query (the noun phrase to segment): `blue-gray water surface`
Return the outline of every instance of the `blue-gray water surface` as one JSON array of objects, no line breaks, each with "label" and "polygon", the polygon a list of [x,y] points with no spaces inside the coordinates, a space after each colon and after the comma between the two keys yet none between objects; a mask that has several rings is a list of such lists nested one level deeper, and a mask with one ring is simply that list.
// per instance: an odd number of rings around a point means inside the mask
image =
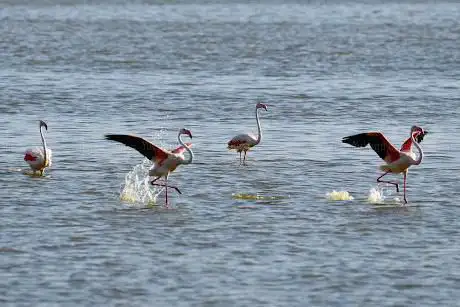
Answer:
[{"label": "blue-gray water surface", "polygon": [[[447,1],[360,2],[356,1],[313,2],[151,1],[36,1],[0,1],[0,184],[0,306],[454,306],[460,301],[459,195],[460,113],[460,5]],[[180,167],[170,177],[171,184],[179,186],[183,194],[170,193],[172,209],[162,208],[164,193],[157,198],[157,206],[134,206],[120,200],[120,188],[129,172],[144,159],[132,148],[104,140],[105,133],[137,134],[169,149],[177,146],[177,131],[183,126],[193,131],[194,163]],[[367,202],[370,189],[375,188],[381,160],[371,149],[357,149],[341,142],[341,137],[367,131],[382,131],[398,148],[416,123],[430,132],[421,144],[425,154],[421,165],[411,167],[408,178],[408,206],[399,205],[402,195],[383,185],[386,207]],[[25,175],[24,150],[40,145],[38,119],[48,122],[47,142],[53,151],[53,165],[42,178]],[[227,151],[226,142],[237,133],[257,132],[253,108],[259,99],[268,105],[268,112],[261,111],[262,141],[248,155],[248,166],[239,166],[237,153]],[[333,190],[351,192],[353,201],[329,201],[325,195]],[[238,194],[258,195],[266,199],[236,198]]]}]

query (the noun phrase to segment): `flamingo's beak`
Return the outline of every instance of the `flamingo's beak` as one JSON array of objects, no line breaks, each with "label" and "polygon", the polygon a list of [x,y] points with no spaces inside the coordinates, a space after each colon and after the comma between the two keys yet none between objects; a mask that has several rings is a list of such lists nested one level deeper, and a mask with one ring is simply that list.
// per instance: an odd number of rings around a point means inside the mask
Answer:
[{"label": "flamingo's beak", "polygon": [[187,133],[192,140],[192,135],[191,131],[188,130]]},{"label": "flamingo's beak", "polygon": [[40,127],[42,127],[43,126],[47,131],[48,129],[47,125],[44,121],[40,120]]},{"label": "flamingo's beak", "polygon": [[267,111],[267,107],[264,103],[260,102],[259,102],[256,107],[257,109],[262,108],[266,111]]},{"label": "flamingo's beak", "polygon": [[425,135],[428,134],[428,131],[424,130],[423,133],[419,133],[416,137],[416,141],[419,143],[421,143],[423,140]]}]

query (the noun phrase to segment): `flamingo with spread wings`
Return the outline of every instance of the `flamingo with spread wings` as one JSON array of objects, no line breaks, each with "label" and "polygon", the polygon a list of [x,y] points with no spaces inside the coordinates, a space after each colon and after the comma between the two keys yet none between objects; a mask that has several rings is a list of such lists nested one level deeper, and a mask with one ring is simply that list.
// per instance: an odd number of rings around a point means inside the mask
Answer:
[{"label": "flamingo with spread wings", "polygon": [[[406,185],[408,168],[413,165],[418,165],[422,162],[423,156],[423,151],[419,144],[428,132],[417,126],[412,126],[410,132],[410,137],[402,144],[400,151],[393,145],[388,140],[381,132],[372,132],[362,133],[342,138],[342,143],[347,143],[356,147],[365,147],[369,144],[374,151],[387,163],[379,167],[385,173],[377,178],[377,182],[389,183],[395,186],[398,193],[399,191],[399,184],[396,182],[380,180],[380,179],[389,173],[403,173],[404,179],[404,202],[407,203],[406,192]],[[419,152],[418,159],[412,149],[413,144]]]},{"label": "flamingo with spread wings", "polygon": [[[159,147],[140,137],[129,135],[110,134],[105,135],[105,139],[119,142],[125,145],[135,149],[154,163],[154,166],[149,171],[149,176],[157,177],[151,181],[151,185],[161,186],[165,187],[165,202],[168,207],[168,188],[174,188],[177,192],[181,194],[180,190],[177,187],[168,185],[167,181],[170,174],[180,165],[184,165],[192,163],[194,155],[191,149],[191,143],[184,143],[181,138],[181,135],[185,134],[192,138],[191,131],[183,128],[179,130],[178,139],[181,146],[171,151],[166,150]],[[163,185],[155,182],[163,176],[165,180]],[[189,154],[189,158],[186,161],[184,154],[186,150]]]}]

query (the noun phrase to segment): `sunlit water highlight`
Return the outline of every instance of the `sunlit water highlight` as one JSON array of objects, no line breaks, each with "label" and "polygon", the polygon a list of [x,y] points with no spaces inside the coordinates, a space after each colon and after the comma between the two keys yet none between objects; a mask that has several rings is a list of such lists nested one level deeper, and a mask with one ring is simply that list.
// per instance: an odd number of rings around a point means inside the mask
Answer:
[{"label": "sunlit water highlight", "polygon": [[245,193],[234,193],[233,195],[232,193],[232,198],[242,200],[279,200],[287,198],[287,197],[280,196],[255,194]]},{"label": "sunlit water highlight", "polygon": [[352,200],[355,198],[347,191],[337,191],[333,190],[332,192],[328,192],[326,195],[326,198],[331,201],[343,201]]}]

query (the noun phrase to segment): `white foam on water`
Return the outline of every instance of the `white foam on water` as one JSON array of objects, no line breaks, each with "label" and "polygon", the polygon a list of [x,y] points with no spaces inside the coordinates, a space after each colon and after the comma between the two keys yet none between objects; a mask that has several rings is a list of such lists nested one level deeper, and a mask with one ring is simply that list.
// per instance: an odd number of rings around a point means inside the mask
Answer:
[{"label": "white foam on water", "polygon": [[30,170],[29,168],[27,169],[23,168],[25,169],[21,168],[8,168],[7,171],[10,172],[26,172],[26,170]]},{"label": "white foam on water", "polygon": [[328,192],[325,197],[329,200],[334,201],[344,201],[353,200],[354,198],[354,197],[350,195],[348,191],[337,191],[333,190],[332,192]]}]

